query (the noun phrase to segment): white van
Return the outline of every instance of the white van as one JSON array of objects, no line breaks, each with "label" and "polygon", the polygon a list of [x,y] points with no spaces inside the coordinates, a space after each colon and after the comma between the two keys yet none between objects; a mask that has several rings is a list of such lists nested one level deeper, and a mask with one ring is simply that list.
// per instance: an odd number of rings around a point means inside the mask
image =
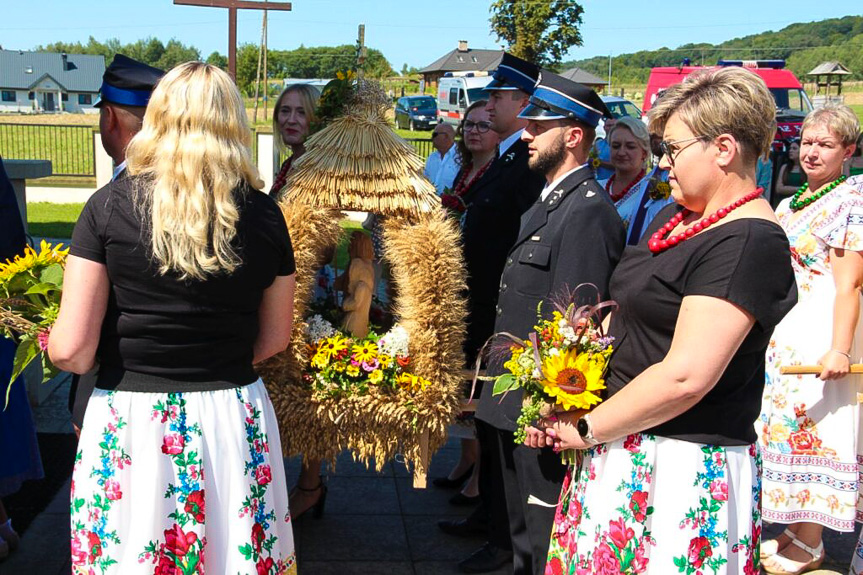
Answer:
[{"label": "white van", "polygon": [[474,72],[447,72],[438,82],[438,114],[440,121],[455,125],[459,123],[463,117],[465,111],[470,104],[478,100],[487,99],[488,95],[483,89],[492,79],[488,72],[478,71]]}]

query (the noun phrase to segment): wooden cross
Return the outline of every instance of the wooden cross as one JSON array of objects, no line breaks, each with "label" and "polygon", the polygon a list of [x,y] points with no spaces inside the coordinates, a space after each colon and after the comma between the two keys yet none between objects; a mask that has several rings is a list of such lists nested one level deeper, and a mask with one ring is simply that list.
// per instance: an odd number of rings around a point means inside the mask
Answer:
[{"label": "wooden cross", "polygon": [[244,9],[270,10],[283,11],[289,11],[293,8],[290,2],[251,1],[246,0],[174,0],[174,5],[186,5],[202,7],[208,7],[227,8],[229,15],[229,37],[228,41],[229,45],[229,53],[228,66],[231,77],[236,81],[236,49],[237,43],[236,38],[237,16],[237,9]]}]

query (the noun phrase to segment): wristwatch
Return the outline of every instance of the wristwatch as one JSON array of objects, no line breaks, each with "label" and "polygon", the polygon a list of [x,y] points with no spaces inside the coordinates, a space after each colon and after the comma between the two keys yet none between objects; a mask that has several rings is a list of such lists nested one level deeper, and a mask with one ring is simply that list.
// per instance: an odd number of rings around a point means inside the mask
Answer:
[{"label": "wristwatch", "polygon": [[590,445],[598,445],[600,442],[594,437],[592,425],[588,414],[586,414],[576,421],[576,430],[583,440]]}]

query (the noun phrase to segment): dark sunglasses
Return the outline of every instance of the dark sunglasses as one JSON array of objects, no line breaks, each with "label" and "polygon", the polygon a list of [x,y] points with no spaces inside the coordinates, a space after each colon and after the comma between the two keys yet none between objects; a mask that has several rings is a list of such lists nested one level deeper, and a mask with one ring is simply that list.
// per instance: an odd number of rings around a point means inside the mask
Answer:
[{"label": "dark sunglasses", "polygon": [[434,132],[431,135],[432,140],[438,136],[446,134],[443,132]]}]

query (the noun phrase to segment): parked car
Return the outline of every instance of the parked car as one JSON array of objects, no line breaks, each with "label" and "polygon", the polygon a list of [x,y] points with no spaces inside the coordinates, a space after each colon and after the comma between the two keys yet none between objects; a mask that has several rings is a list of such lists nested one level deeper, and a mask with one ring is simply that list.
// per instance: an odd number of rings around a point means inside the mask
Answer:
[{"label": "parked car", "polygon": [[[611,113],[616,118],[620,118],[625,116],[629,116],[641,120],[643,115],[641,110],[632,102],[624,98],[613,96],[601,96],[602,100]],[[602,121],[596,128],[596,138],[605,138],[605,133]]]},{"label": "parked car", "polygon": [[397,100],[395,108],[395,123],[397,128],[413,130],[432,130],[438,123],[436,100],[431,96],[409,96],[400,98]]},{"label": "parked car", "polygon": [[467,107],[475,101],[487,99],[488,95],[484,90],[485,86],[489,84],[492,79],[487,72],[479,71],[477,72],[448,72],[439,80],[438,89],[438,113],[440,121],[456,126],[461,120]]}]

